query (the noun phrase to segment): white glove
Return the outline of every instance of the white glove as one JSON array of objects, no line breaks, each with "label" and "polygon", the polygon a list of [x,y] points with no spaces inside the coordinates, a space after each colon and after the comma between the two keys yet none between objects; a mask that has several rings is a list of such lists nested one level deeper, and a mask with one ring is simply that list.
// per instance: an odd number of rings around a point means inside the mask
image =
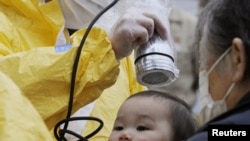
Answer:
[{"label": "white glove", "polygon": [[166,17],[162,18],[162,15],[161,15],[155,11],[146,9],[135,8],[131,8],[126,11],[124,15],[121,16],[112,28],[110,34],[109,33],[109,38],[112,44],[112,46],[116,55],[116,58],[119,60],[129,55],[130,55],[134,48],[141,45],[146,43],[152,37],[154,32],[156,31],[162,39],[162,40],[166,40],[167,38],[167,27],[165,23],[166,23]]}]

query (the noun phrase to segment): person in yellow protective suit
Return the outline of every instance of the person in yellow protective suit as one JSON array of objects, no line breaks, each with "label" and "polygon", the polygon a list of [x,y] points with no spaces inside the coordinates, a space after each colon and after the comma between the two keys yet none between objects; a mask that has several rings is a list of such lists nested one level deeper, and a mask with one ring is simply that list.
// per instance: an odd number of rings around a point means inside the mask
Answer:
[{"label": "person in yellow protective suit", "polygon": [[[100,119],[104,122],[104,126],[95,136],[90,139],[94,141],[97,140],[107,140],[112,130],[113,125],[118,109],[125,99],[131,95],[137,92],[147,89],[146,87],[141,85],[136,81],[136,77],[134,65],[134,54],[132,53],[131,55],[121,60],[119,68],[120,71],[117,80],[114,85],[104,90],[101,96],[91,103],[84,107],[78,110],[73,116],[77,117],[84,116],[98,117]],[[94,1],[86,0],[79,1],[75,0],[59,0],[65,18],[66,28],[70,29],[72,35],[73,33],[79,29],[87,25],[94,16],[108,4],[112,0],[98,0]],[[115,22],[124,10],[120,6],[120,2],[119,2],[102,16],[98,21],[98,22],[95,24],[104,28],[110,33],[111,29]],[[96,129],[96,122],[90,121],[74,121],[69,123],[69,128],[70,130],[82,135],[85,136],[90,133]],[[66,135],[68,140],[72,141],[76,140],[74,136]],[[77,20],[84,17],[88,17],[83,20]],[[114,10],[117,13],[113,13]]]},{"label": "person in yellow protective suit", "polygon": [[[59,120],[64,118],[67,108],[68,101],[72,67],[74,61],[76,50],[83,34],[84,30],[79,31],[76,35],[71,38],[71,44],[67,44],[66,39],[64,43],[60,42],[63,36],[59,34],[62,30],[64,22],[57,0],[40,6],[37,0],[29,1],[22,1],[14,0],[6,1],[2,0],[0,3],[1,13],[1,49],[0,70],[11,78],[28,98],[38,111],[46,123],[50,130]],[[113,84],[118,73],[118,63],[115,58],[113,51],[106,35],[105,31],[99,28],[94,28],[90,34],[86,44],[91,44],[84,47],[79,64],[78,73],[76,80],[76,84],[77,88],[75,94],[74,111],[83,105],[88,103],[99,96],[103,89]],[[104,58],[107,62],[103,62]]]},{"label": "person in yellow protective suit", "polygon": [[[47,3],[43,3],[39,0],[28,0],[24,1],[16,0],[0,0],[0,16],[1,20],[0,27],[0,71],[12,79],[19,88],[24,96],[29,100],[45,122],[49,130],[53,128],[57,122],[66,117],[67,108],[70,88],[72,68],[74,61],[76,51],[80,43],[82,37],[85,32],[85,28],[79,30],[69,37],[68,32],[64,30],[64,18],[61,12],[61,9],[57,0],[53,0]],[[123,22],[117,23],[113,28],[112,32],[108,36],[103,28],[94,27],[91,31],[82,50],[82,54],[80,58],[76,80],[76,87],[73,106],[73,112],[93,101],[98,98],[104,89],[114,84],[119,72],[119,60],[129,55],[135,46],[145,43],[152,34],[153,30],[146,30],[149,26],[157,29],[163,39],[166,39],[166,30],[161,20],[156,15],[150,12],[136,11],[139,16],[140,24],[136,16],[130,19],[124,18]],[[4,135],[13,133],[11,129],[4,128]],[[4,101],[12,102],[1,97],[0,107],[3,107]],[[17,116],[16,119],[21,119],[34,113],[30,111],[29,115]],[[20,133],[23,132],[23,136],[29,135],[20,127]],[[2,128],[8,122],[0,121]],[[129,68],[125,71],[133,70],[125,65],[124,68]],[[37,128],[40,128],[40,124],[36,124]],[[23,123],[24,126],[29,123]],[[20,136],[19,140],[26,140],[22,139]],[[131,33],[125,31],[132,31]]]},{"label": "person in yellow protective suit", "polygon": [[[109,88],[104,90],[103,94],[97,99],[91,103],[77,111],[73,116],[77,117],[82,116],[88,116],[97,117],[103,120],[104,126],[95,136],[90,139],[93,141],[100,141],[107,140],[112,130],[116,115],[118,110],[120,106],[124,101],[128,97],[133,94],[143,90],[148,89],[147,88],[137,83],[134,65],[134,56],[133,54],[125,58],[120,61],[120,72],[116,82]],[[81,0],[83,1],[73,0],[70,1],[66,0],[60,0],[66,23],[67,28],[72,29],[78,29],[84,26],[89,20],[73,22],[75,17],[80,17],[85,15],[91,19],[104,7],[112,0]],[[129,9],[134,2],[133,0],[128,0],[126,1],[119,1],[112,9],[108,11],[98,20],[97,25],[98,25],[104,28],[111,33],[113,24],[118,20],[122,13]],[[96,122],[90,121],[75,121],[70,123],[70,129],[76,132],[85,136],[97,128]],[[74,141],[76,137],[67,136],[67,140]],[[136,14],[136,11],[130,15],[126,15],[129,17]]]},{"label": "person in yellow protective suit", "polygon": [[[85,116],[98,117],[104,122],[104,126],[95,136],[90,139],[94,141],[97,140],[107,140],[112,130],[113,125],[118,109],[125,99],[131,95],[137,92],[147,89],[146,87],[141,85],[136,81],[136,77],[134,65],[134,54],[132,53],[131,55],[121,60],[119,68],[120,71],[117,80],[114,85],[104,90],[104,91],[100,97],[91,103],[77,111],[73,116],[79,117],[80,116]],[[66,28],[70,29],[71,34],[89,23],[91,19],[93,19],[96,14],[111,2],[111,0],[96,0],[92,1],[86,0],[79,1],[75,0],[67,1],[69,0],[60,0],[60,2],[65,19],[66,24]],[[104,28],[110,33],[111,29],[115,22],[124,10],[124,4],[122,9],[120,6],[122,2],[120,2],[108,11],[100,18],[96,24]],[[79,134],[85,136],[96,129],[96,122],[90,121],[75,121],[70,123],[69,129]],[[67,138],[70,141],[76,140],[75,137],[68,135]],[[89,17],[84,20],[76,20],[82,17]],[[117,11],[114,13],[112,12]],[[71,22],[76,21],[78,22]]]}]

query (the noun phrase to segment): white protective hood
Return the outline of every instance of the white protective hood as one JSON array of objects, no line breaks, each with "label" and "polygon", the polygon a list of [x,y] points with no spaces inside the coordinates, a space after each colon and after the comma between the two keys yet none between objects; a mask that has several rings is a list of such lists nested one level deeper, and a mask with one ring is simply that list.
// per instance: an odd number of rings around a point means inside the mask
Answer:
[{"label": "white protective hood", "polygon": [[96,15],[105,7],[107,6],[109,2],[108,1],[110,0],[59,0],[61,7],[65,20],[65,26],[66,28],[75,29],[79,29],[89,24],[89,23],[94,17]]}]

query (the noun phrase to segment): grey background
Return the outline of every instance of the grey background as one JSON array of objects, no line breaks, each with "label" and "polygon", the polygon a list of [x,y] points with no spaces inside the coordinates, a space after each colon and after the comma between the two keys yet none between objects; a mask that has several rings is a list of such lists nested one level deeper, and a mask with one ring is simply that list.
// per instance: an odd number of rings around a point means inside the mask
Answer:
[{"label": "grey background", "polygon": [[175,6],[180,8],[184,10],[193,14],[193,15],[197,15],[198,13],[198,4],[199,0],[172,0],[173,7]]}]

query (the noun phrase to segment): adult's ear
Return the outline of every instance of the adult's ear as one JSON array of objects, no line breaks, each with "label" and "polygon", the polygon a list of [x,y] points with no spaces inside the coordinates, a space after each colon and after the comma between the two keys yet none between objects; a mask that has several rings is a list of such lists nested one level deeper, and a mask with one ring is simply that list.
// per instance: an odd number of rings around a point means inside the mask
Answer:
[{"label": "adult's ear", "polygon": [[243,80],[247,65],[246,62],[247,62],[246,60],[246,56],[245,47],[243,41],[239,38],[234,38],[232,42],[232,53],[231,51],[232,57],[233,69],[234,71],[233,76],[232,78],[234,82],[238,82]]}]

